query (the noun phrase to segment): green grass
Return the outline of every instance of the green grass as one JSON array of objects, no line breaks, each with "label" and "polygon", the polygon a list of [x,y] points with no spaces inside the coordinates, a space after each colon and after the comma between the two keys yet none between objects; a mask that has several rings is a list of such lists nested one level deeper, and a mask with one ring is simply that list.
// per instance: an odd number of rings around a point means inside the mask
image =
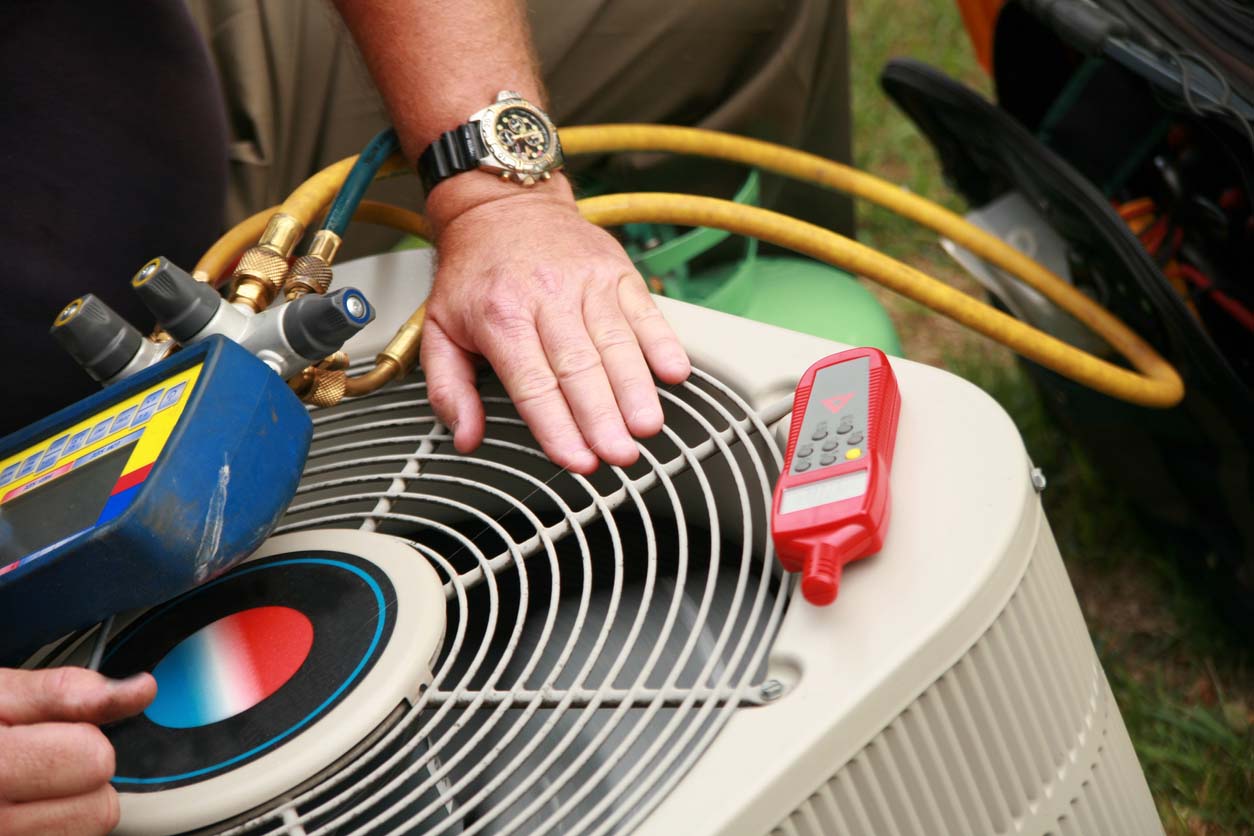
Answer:
[{"label": "green grass", "polygon": [[[1049,417],[1028,378],[1008,352],[913,304],[876,290],[898,325],[908,357],[946,367],[976,382],[1001,403],[1018,424],[1033,460],[1050,478],[1043,499],[1099,653],[1169,834],[1254,833],[1254,671],[1249,648],[1217,623],[1205,598],[1182,580],[1171,548],[1149,535],[1116,487],[1094,468]],[[989,96],[990,81],[976,63],[953,0],[850,0],[855,164],[954,209],[964,209],[962,201],[947,188],[930,146],[879,89],[878,74],[888,59],[906,55],[932,64]],[[935,234],[882,211],[859,207],[859,239],[969,292],[979,292],[938,247]]]}]

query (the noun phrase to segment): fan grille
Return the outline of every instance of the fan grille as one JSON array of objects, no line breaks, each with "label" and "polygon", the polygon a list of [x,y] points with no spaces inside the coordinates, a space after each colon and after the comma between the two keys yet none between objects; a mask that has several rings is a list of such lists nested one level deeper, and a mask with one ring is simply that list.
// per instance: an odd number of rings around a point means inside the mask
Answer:
[{"label": "fan grille", "polygon": [[726,385],[697,370],[688,382],[660,391],[667,420],[661,435],[640,443],[641,461],[627,469],[603,466],[589,478],[559,470],[545,458],[494,378],[480,382],[487,411],[487,439],[475,455],[457,455],[448,430],[433,416],[421,377],[314,414],[315,436],[301,486],[278,531],[355,527],[402,537],[438,570],[445,584],[448,628],[430,688],[380,737],[323,782],[226,832],[604,833],[631,830],[674,786],[737,709],[762,703],[765,659],[792,588],[777,572],[769,535],[770,494],[782,457],[766,426],[787,414],[790,402],[757,413]]}]

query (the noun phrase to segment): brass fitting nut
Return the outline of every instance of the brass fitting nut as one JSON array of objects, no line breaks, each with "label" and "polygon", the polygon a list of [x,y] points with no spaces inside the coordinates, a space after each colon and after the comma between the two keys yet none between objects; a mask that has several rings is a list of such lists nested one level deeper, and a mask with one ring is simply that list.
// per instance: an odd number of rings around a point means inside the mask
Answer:
[{"label": "brass fitting nut", "polygon": [[340,403],[344,396],[347,388],[346,374],[342,371],[331,371],[314,368],[312,372],[312,388],[302,397],[303,401],[317,407],[329,407]]},{"label": "brass fitting nut", "polygon": [[276,291],[281,288],[289,267],[286,259],[270,250],[257,246],[247,250],[241,258],[232,276],[237,281],[250,278],[271,286]]},{"label": "brass fitting nut", "polygon": [[283,285],[283,293],[289,300],[311,292],[322,294],[326,292],[332,282],[332,271],[330,266],[322,257],[315,255],[304,255],[295,259]]},{"label": "brass fitting nut", "polygon": [[244,278],[237,283],[229,299],[230,303],[243,303],[257,313],[267,308],[274,295],[269,285],[250,278]]},{"label": "brass fitting nut", "polygon": [[286,259],[273,251],[260,246],[254,246],[244,253],[232,275],[233,289],[230,302],[243,301],[257,311],[265,309],[282,287],[288,268]]},{"label": "brass fitting nut", "polygon": [[350,363],[350,359],[347,353],[343,351],[338,351],[325,358],[317,364],[318,368],[333,371],[348,370]]}]

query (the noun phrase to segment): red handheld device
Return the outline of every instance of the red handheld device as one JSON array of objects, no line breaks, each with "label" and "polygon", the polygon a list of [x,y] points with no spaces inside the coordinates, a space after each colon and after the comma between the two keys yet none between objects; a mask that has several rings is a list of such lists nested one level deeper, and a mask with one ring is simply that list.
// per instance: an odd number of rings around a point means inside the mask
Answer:
[{"label": "red handheld device", "polygon": [[772,509],[772,533],[779,561],[788,572],[802,572],[801,590],[809,602],[823,606],[835,600],[841,571],[844,564],[880,551],[890,511],[889,478],[901,401],[895,378],[885,354],[875,348],[856,348],[828,356],[808,368],[797,387],[784,466],[775,488]]}]

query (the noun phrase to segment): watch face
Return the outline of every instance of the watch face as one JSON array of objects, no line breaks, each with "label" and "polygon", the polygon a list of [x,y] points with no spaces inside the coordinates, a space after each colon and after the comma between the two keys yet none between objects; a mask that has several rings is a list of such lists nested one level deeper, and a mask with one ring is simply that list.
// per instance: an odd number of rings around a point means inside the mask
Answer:
[{"label": "watch face", "polygon": [[550,131],[541,119],[531,111],[520,107],[510,107],[500,113],[495,124],[495,130],[498,147],[519,164],[523,166],[535,165],[544,162],[549,152],[551,141]]}]

